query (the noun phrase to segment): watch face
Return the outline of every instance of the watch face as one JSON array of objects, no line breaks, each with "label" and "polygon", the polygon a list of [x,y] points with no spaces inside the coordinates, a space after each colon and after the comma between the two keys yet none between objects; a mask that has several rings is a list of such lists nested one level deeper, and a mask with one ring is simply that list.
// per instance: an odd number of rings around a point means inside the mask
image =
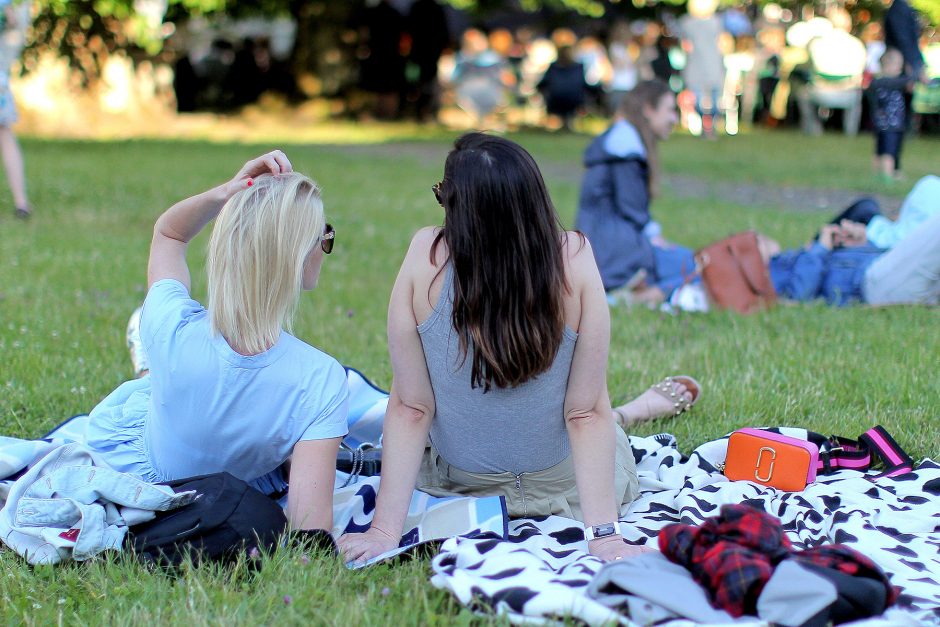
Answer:
[{"label": "watch face", "polygon": [[599,525],[593,527],[594,538],[602,538],[616,534],[615,527],[611,522],[607,524]]}]

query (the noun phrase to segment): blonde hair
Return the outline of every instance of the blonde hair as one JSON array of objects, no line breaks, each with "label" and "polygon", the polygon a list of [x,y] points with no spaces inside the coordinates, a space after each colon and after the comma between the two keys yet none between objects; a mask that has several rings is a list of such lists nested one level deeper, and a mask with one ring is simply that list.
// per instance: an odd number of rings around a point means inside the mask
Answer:
[{"label": "blonde hair", "polygon": [[253,186],[235,194],[224,206],[217,218],[209,243],[207,268],[208,282],[208,308],[212,333],[221,335],[235,348],[252,355],[263,352],[275,344],[282,329],[290,331],[293,314],[302,288],[304,266],[308,255],[322,237],[325,225],[320,189],[314,181],[298,172],[276,176],[265,174],[254,179]]}]

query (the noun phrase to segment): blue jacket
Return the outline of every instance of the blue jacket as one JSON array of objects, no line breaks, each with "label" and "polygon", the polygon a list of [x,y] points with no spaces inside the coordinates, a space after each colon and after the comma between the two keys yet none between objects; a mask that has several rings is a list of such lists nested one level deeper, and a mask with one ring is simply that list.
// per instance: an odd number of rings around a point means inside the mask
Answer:
[{"label": "blue jacket", "polygon": [[585,234],[591,243],[605,289],[610,290],[623,286],[641,267],[653,275],[655,268],[653,248],[642,231],[650,221],[649,207],[648,168],[645,148],[637,130],[626,121],[618,121],[589,145],[584,154],[585,174],[582,183],[576,220],[576,228]]},{"label": "blue jacket", "polygon": [[806,301],[821,297],[830,305],[840,306],[865,301],[862,287],[866,270],[885,250],[869,245],[828,250],[817,242],[808,248],[784,251],[770,260],[769,265],[770,277],[779,296],[793,300]]}]

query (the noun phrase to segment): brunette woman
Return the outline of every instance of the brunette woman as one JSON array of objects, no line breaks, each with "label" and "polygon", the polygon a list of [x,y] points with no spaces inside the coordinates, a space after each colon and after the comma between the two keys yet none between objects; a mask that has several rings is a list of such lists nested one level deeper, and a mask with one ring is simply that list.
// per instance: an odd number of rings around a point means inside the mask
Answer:
[{"label": "brunette woman", "polygon": [[677,119],[675,95],[664,82],[653,80],[642,82],[624,97],[621,107],[611,126],[590,144],[584,155],[586,171],[581,188],[576,226],[591,242],[605,289],[612,294],[612,300],[624,300],[654,305],[660,303],[685,282],[694,280],[695,267],[692,250],[667,242],[662,236],[659,224],[651,219],[650,202],[658,190],[661,175],[657,143],[668,138]]},{"label": "brunette woman", "polygon": [[584,521],[592,554],[614,560],[643,550],[623,542],[618,521],[622,508],[636,498],[639,484],[627,434],[615,425],[606,384],[606,366],[610,331],[608,306],[589,242],[583,236],[562,229],[538,168],[530,155],[515,142],[472,132],[459,138],[446,160],[443,180],[433,188],[445,214],[443,227],[422,228],[413,239],[392,292],[387,328],[394,379],[384,424],[382,480],[372,526],[366,533],[343,535],[338,542],[347,560],[367,560],[398,546],[414,487],[433,495],[504,495],[511,516],[563,515]]}]

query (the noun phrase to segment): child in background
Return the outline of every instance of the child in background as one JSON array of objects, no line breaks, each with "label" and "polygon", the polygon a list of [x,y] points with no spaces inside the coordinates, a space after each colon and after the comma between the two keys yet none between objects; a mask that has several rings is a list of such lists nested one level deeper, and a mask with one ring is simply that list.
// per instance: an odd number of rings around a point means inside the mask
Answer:
[{"label": "child in background", "polygon": [[907,102],[906,93],[912,89],[913,79],[903,75],[904,60],[902,55],[896,48],[888,48],[881,57],[881,74],[871,82],[868,92],[871,103],[873,124],[876,137],[876,145],[873,166],[876,173],[888,183],[900,177],[900,156],[904,133],[907,128]]}]

